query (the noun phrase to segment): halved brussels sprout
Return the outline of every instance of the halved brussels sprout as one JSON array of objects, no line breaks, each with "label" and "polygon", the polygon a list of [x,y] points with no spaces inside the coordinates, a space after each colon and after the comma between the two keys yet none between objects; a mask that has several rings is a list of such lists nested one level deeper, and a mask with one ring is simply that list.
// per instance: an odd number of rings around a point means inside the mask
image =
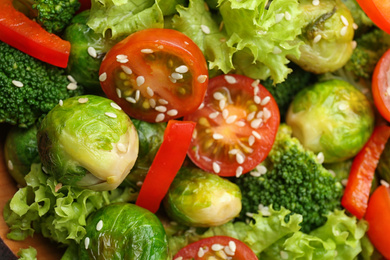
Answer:
[{"label": "halved brussels sprout", "polygon": [[148,260],[152,259],[161,260],[168,260],[168,247],[167,238],[163,226],[157,217],[149,211],[133,204],[127,203],[117,203],[111,204],[100,209],[94,213],[88,218],[86,227],[87,233],[83,241],[79,247],[78,259],[82,260],[87,259],[134,260]]},{"label": "halved brussels sprout", "polygon": [[30,171],[32,163],[39,163],[40,161],[38,150],[37,137],[37,128],[35,125],[29,128],[20,128],[15,126],[10,129],[8,133],[5,141],[4,152],[5,161],[7,166],[8,171],[18,184],[22,186],[26,186],[26,182],[24,178]]},{"label": "halved brussels sprout", "polygon": [[129,117],[121,109],[117,104],[107,98],[90,95],[85,95],[64,100],[62,105],[58,105],[49,112],[43,120],[38,131],[38,144],[40,157],[45,171],[49,174],[54,176],[58,182],[95,190],[111,190],[116,188],[128,174],[133,166],[138,154],[138,137],[137,132]]},{"label": "halved brussels sprout", "polygon": [[178,223],[190,226],[201,227],[217,226],[225,223],[238,216],[242,208],[241,199],[241,191],[237,185],[215,174],[209,173],[197,168],[182,168],[177,175],[170,187],[167,195],[164,200],[164,206],[169,217]]},{"label": "halved brussels sprout", "polygon": [[302,43],[300,47],[301,54],[299,58],[291,55],[288,58],[306,70],[318,74],[334,71],[344,66],[351,56],[354,48],[353,42],[354,30],[353,25],[354,21],[349,10],[341,0],[324,0],[318,1],[318,5],[314,5],[312,0],[301,0],[299,6],[302,11],[301,19],[305,20],[306,25],[296,40]]},{"label": "halved brussels sprout", "polygon": [[325,163],[339,162],[350,158],[356,155],[368,140],[373,130],[374,124],[374,114],[370,103],[364,95],[350,84],[341,80],[328,80],[330,81],[320,82],[304,89],[296,95],[288,110],[286,120],[287,124],[291,126],[293,131],[293,136],[298,138],[305,148],[309,149],[316,153],[323,153]]}]

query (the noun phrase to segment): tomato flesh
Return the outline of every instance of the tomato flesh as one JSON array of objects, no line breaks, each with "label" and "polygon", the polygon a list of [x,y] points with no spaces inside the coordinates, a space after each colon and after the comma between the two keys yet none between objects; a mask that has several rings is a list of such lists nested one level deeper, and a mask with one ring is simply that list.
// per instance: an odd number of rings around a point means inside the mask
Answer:
[{"label": "tomato flesh", "polygon": [[375,247],[386,259],[390,259],[390,235],[390,189],[382,185],[376,189],[372,195],[369,201],[367,211],[365,217],[369,224],[369,228],[367,233],[371,241]]},{"label": "tomato flesh", "polygon": [[238,176],[255,168],[259,163],[265,159],[272,147],[280,121],[279,109],[272,95],[261,85],[257,81],[241,75],[221,75],[210,80],[209,85],[203,104],[200,109],[185,117],[185,120],[194,121],[198,123],[196,127],[188,154],[191,160],[199,167],[206,171],[213,172],[223,176]]},{"label": "tomato flesh", "polygon": [[173,259],[190,260],[194,259],[197,260],[216,259],[214,260],[224,259],[228,259],[228,258],[234,260],[256,260],[258,259],[254,252],[250,249],[247,245],[240,241],[231,237],[225,236],[215,236],[213,237],[206,238],[190,244],[183,248],[175,255]]},{"label": "tomato flesh", "polygon": [[382,0],[357,0],[360,6],[373,22],[380,28],[390,34],[390,5],[388,1]]},{"label": "tomato flesh", "polygon": [[100,68],[100,78],[102,87],[107,96],[115,101],[132,117],[149,122],[162,122],[181,117],[194,111],[198,108],[204,97],[208,82],[208,72],[205,59],[200,49],[192,40],[180,32],[168,29],[147,29],[134,33],[116,45],[109,51]]},{"label": "tomato flesh", "polygon": [[372,79],[372,91],[375,105],[383,118],[390,122],[390,84],[389,86],[390,78],[390,50],[388,50],[381,58],[378,62],[375,68]]}]

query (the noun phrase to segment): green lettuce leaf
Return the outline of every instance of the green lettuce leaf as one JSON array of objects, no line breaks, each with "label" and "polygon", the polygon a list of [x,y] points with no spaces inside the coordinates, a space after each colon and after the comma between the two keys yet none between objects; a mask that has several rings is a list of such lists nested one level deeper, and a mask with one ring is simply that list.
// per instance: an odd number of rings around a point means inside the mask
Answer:
[{"label": "green lettuce leaf", "polygon": [[10,232],[6,235],[9,239],[18,240],[23,240],[37,232],[59,243],[68,244],[73,241],[79,243],[86,233],[86,219],[91,213],[104,206],[114,202],[125,202],[134,201],[137,195],[131,188],[118,188],[112,191],[97,192],[92,190],[75,188],[68,185],[62,185],[44,173],[41,168],[41,164],[32,164],[31,171],[26,177],[27,186],[18,190],[13,197],[7,204],[3,213],[5,221],[10,228]]},{"label": "green lettuce leaf", "polygon": [[29,248],[22,248],[18,251],[17,255],[19,260],[36,260],[37,258],[37,253],[36,249],[30,246]]}]

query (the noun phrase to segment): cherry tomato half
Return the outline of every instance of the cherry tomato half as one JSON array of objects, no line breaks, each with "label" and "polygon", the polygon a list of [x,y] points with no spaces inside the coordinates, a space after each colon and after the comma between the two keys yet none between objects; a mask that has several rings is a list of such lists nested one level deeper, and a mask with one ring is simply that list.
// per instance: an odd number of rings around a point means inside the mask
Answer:
[{"label": "cherry tomato half", "polygon": [[380,28],[390,34],[390,2],[386,0],[357,0],[360,6],[373,22]]},{"label": "cherry tomato half", "polygon": [[278,107],[272,95],[261,85],[256,81],[248,77],[240,75],[221,75],[210,80],[208,89],[202,106],[195,112],[185,117],[185,120],[197,122],[188,155],[196,165],[206,171],[217,173],[221,176],[238,176],[251,170],[265,159],[272,147],[280,122],[280,116]]},{"label": "cherry tomato half", "polygon": [[188,37],[182,33],[171,29],[146,29],[132,34],[114,46],[107,54],[100,67],[100,79],[102,88],[107,96],[118,103],[126,113],[135,118],[149,122],[163,122],[180,117],[193,112],[198,108],[204,97],[208,82],[208,73],[206,61],[199,47]]},{"label": "cherry tomato half", "polygon": [[372,91],[375,104],[379,112],[386,120],[390,122],[390,86],[389,82],[390,78],[390,50],[387,50],[378,62],[375,68],[372,79]]},{"label": "cherry tomato half", "polygon": [[196,259],[194,260],[217,259],[227,259],[227,257],[232,257],[229,259],[236,260],[256,260],[258,259],[253,251],[244,243],[236,239],[230,237],[224,236],[216,236],[212,237],[206,238],[190,244],[183,248],[175,255],[173,259],[189,260]]},{"label": "cherry tomato half", "polygon": [[390,199],[390,189],[382,185],[376,189],[372,195],[369,201],[367,211],[365,217],[369,224],[369,228],[367,233],[371,241],[375,247],[386,259],[390,259]]}]

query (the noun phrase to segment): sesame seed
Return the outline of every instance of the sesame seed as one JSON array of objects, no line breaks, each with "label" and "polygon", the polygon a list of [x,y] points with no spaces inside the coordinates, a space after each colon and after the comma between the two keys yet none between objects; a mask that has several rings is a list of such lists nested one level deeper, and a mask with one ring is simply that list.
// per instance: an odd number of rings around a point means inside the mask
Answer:
[{"label": "sesame seed", "polygon": [[155,109],[156,111],[161,112],[163,113],[167,111],[167,108],[164,106],[156,106]]},{"label": "sesame seed", "polygon": [[122,110],[120,106],[113,102],[110,103],[111,107],[113,107],[114,109],[121,110]]},{"label": "sesame seed", "polygon": [[235,252],[236,250],[236,243],[233,241],[229,241],[229,245],[228,243],[230,249],[231,249],[232,252]]},{"label": "sesame seed", "polygon": [[122,97],[122,93],[120,89],[118,88],[116,88],[116,92],[118,97],[121,98]]},{"label": "sesame seed", "polygon": [[254,214],[250,212],[246,212],[246,216],[251,217],[253,217]]},{"label": "sesame seed", "polygon": [[320,4],[320,0],[313,0],[312,3],[314,6],[318,6]]},{"label": "sesame seed", "polygon": [[235,77],[230,75],[225,75],[224,77],[227,82],[227,83],[232,84],[233,84],[237,83],[237,81]]},{"label": "sesame seed", "polygon": [[213,162],[212,167],[214,172],[218,174],[220,171],[220,166],[217,164],[219,163]]},{"label": "sesame seed", "polygon": [[255,129],[259,128],[262,123],[263,120],[259,118],[260,119],[255,119],[251,121],[250,126]]},{"label": "sesame seed", "polygon": [[210,28],[209,27],[205,25],[201,25],[201,29],[205,34],[209,34],[210,32]]},{"label": "sesame seed", "polygon": [[350,25],[349,24],[349,23],[346,17],[342,15],[340,16],[342,23],[346,26]]},{"label": "sesame seed", "polygon": [[188,67],[184,65],[182,65],[178,67],[174,70],[178,73],[184,73],[188,72]]},{"label": "sesame seed", "polygon": [[164,120],[165,116],[164,114],[160,113],[156,116],[155,121],[156,122],[160,122]]},{"label": "sesame seed", "polygon": [[59,100],[59,105],[62,106],[63,106],[63,100]]},{"label": "sesame seed", "polygon": [[97,53],[95,48],[91,46],[89,47],[88,47],[87,51],[90,56],[94,58],[98,57],[97,56]]},{"label": "sesame seed", "polygon": [[352,41],[351,44],[353,51],[357,46],[357,42],[356,41]]},{"label": "sesame seed", "polygon": [[275,14],[275,23],[279,23],[284,18],[285,14],[283,13],[278,13],[280,14]]},{"label": "sesame seed", "polygon": [[251,135],[250,137],[249,135],[248,142],[249,146],[252,146],[255,142],[255,137]]},{"label": "sesame seed", "polygon": [[156,102],[155,99],[149,99],[149,103],[152,108],[154,108],[156,106]]},{"label": "sesame seed", "polygon": [[85,250],[86,249],[88,249],[90,242],[90,241],[89,237],[86,237],[84,241]]},{"label": "sesame seed", "polygon": [[290,13],[286,11],[285,14],[285,19],[288,21],[290,21],[292,17]]},{"label": "sesame seed", "polygon": [[233,116],[229,116],[226,120],[226,123],[229,124],[231,124],[235,122],[237,118],[237,116],[235,115],[231,115]]},{"label": "sesame seed", "polygon": [[175,109],[170,109],[172,110],[167,111],[167,115],[172,116],[176,116],[178,113],[179,112]]},{"label": "sesame seed", "polygon": [[244,127],[246,124],[246,123],[242,121],[239,121],[235,122],[236,125],[240,127]]},{"label": "sesame seed", "polygon": [[70,90],[76,90],[77,89],[77,85],[74,83],[70,83],[67,85],[67,89]]},{"label": "sesame seed", "polygon": [[87,103],[88,102],[88,98],[79,98],[78,101],[80,104]]},{"label": "sesame seed", "polygon": [[133,97],[127,97],[125,98],[126,100],[127,101],[134,104],[137,102]]},{"label": "sesame seed", "polygon": [[270,110],[269,110],[266,108],[263,109],[263,113],[264,119],[265,121],[271,117],[271,113]]},{"label": "sesame seed", "polygon": [[190,44],[186,41],[184,41],[185,46],[186,45],[188,45]]},{"label": "sesame seed", "polygon": [[235,174],[236,178],[238,178],[242,175],[243,171],[243,167],[242,166],[238,166],[236,170],[236,176]]},{"label": "sesame seed", "polygon": [[252,131],[252,135],[256,138],[259,139],[261,139],[261,135],[257,132],[256,131]]},{"label": "sesame seed", "polygon": [[386,187],[387,188],[389,188],[390,186],[390,184],[384,180],[380,180],[380,184]]},{"label": "sesame seed", "polygon": [[199,258],[200,257],[203,257],[205,253],[203,248],[201,247],[200,247],[197,254]]},{"label": "sesame seed", "polygon": [[210,113],[209,116],[210,119],[215,119],[219,114],[219,112],[212,112],[214,113]]},{"label": "sesame seed", "polygon": [[255,88],[258,87],[258,86],[260,82],[261,81],[257,79],[252,82],[251,86]]},{"label": "sesame seed", "polygon": [[154,95],[154,91],[148,86],[146,89],[147,94],[152,97]]},{"label": "sesame seed", "polygon": [[236,155],[236,159],[237,163],[241,164],[245,161],[245,157],[240,153],[237,153]]},{"label": "sesame seed", "polygon": [[136,90],[135,95],[135,99],[137,102],[140,98],[140,90]]},{"label": "sesame seed", "polygon": [[212,137],[214,138],[212,139],[219,140],[224,138],[224,136],[223,135],[218,133],[214,133]]},{"label": "sesame seed", "polygon": [[176,80],[183,79],[183,75],[179,73],[175,72],[171,74],[171,77]]},{"label": "sesame seed", "polygon": [[215,251],[219,251],[223,249],[225,247],[220,244],[213,244],[211,247],[212,250]]},{"label": "sesame seed", "polygon": [[74,78],[73,76],[69,75],[67,75],[68,80],[73,83],[77,84],[77,82]]},{"label": "sesame seed", "polygon": [[226,100],[224,99],[223,99],[219,101],[219,107],[222,111],[225,107],[226,105]]},{"label": "sesame seed", "polygon": [[8,160],[8,168],[9,170],[13,170],[14,168],[13,164],[11,160]]},{"label": "sesame seed", "polygon": [[198,110],[202,109],[204,107],[204,103],[201,103],[198,108]]},{"label": "sesame seed", "polygon": [[258,94],[260,90],[258,86],[256,86],[258,85],[254,86],[254,95],[257,95]]},{"label": "sesame seed", "polygon": [[256,104],[260,104],[261,102],[261,98],[259,96],[255,95],[254,97],[254,101]]},{"label": "sesame seed", "polygon": [[232,149],[227,153],[234,155],[238,153],[240,151],[237,149]]},{"label": "sesame seed", "polygon": [[99,77],[99,81],[104,82],[107,78],[107,73],[106,72],[102,73]]},{"label": "sesame seed", "polygon": [[163,99],[158,99],[158,102],[163,105],[167,105],[169,102],[167,100]]},{"label": "sesame seed", "polygon": [[142,48],[141,53],[150,54],[154,52],[152,49],[143,49]]},{"label": "sesame seed", "polygon": [[120,152],[124,153],[127,152],[126,146],[125,145],[121,143],[117,143],[117,148]]},{"label": "sesame seed", "polygon": [[121,61],[127,60],[128,62],[128,56],[126,55],[120,54],[116,56],[117,61],[123,63]]},{"label": "sesame seed", "polygon": [[317,155],[317,160],[319,164],[322,164],[324,161],[324,154],[321,152],[320,151]]},{"label": "sesame seed", "polygon": [[258,207],[259,212],[261,212],[263,216],[270,216],[271,214],[269,210],[269,207],[265,206],[261,204],[259,204]]},{"label": "sesame seed", "polygon": [[313,40],[313,43],[317,43],[322,39],[322,35],[319,34],[315,36]]},{"label": "sesame seed", "polygon": [[115,113],[107,112],[106,111],[105,115],[112,118],[117,118],[117,115]]},{"label": "sesame seed", "polygon": [[282,51],[279,47],[275,46],[273,50],[273,54],[281,54],[282,52]]},{"label": "sesame seed", "polygon": [[355,23],[353,23],[352,26],[354,30],[357,30],[358,29],[358,25]]},{"label": "sesame seed", "polygon": [[222,93],[218,92],[216,92],[213,94],[213,98],[217,100],[221,100],[226,98],[225,97]]},{"label": "sesame seed", "polygon": [[248,121],[252,121],[250,120],[254,119],[256,112],[254,111],[250,113],[249,113],[246,119]]},{"label": "sesame seed", "polygon": [[136,79],[137,86],[140,86],[145,83],[145,78],[142,76],[138,76]]},{"label": "sesame seed", "polygon": [[267,172],[267,168],[263,165],[258,165],[256,168],[258,172],[262,175],[266,174]]},{"label": "sesame seed", "polygon": [[127,74],[130,75],[132,74],[132,69],[130,67],[123,65],[121,65],[122,70]]},{"label": "sesame seed", "polygon": [[349,179],[344,179],[342,180],[341,181],[341,182],[343,186],[347,186],[348,180]]},{"label": "sesame seed", "polygon": [[229,111],[227,109],[223,109],[222,113],[222,117],[226,120],[229,115]]},{"label": "sesame seed", "polygon": [[342,28],[340,31],[340,35],[342,36],[345,36],[347,32],[348,27],[347,26],[345,26],[343,27]]},{"label": "sesame seed", "polygon": [[270,96],[266,96],[261,102],[260,104],[263,106],[267,105],[270,100],[271,100]]},{"label": "sesame seed", "polygon": [[197,77],[198,84],[199,83],[204,83],[206,81],[207,77],[207,75],[201,75]]},{"label": "sesame seed", "polygon": [[97,223],[96,228],[96,230],[99,231],[103,228],[103,221],[101,220]]}]

